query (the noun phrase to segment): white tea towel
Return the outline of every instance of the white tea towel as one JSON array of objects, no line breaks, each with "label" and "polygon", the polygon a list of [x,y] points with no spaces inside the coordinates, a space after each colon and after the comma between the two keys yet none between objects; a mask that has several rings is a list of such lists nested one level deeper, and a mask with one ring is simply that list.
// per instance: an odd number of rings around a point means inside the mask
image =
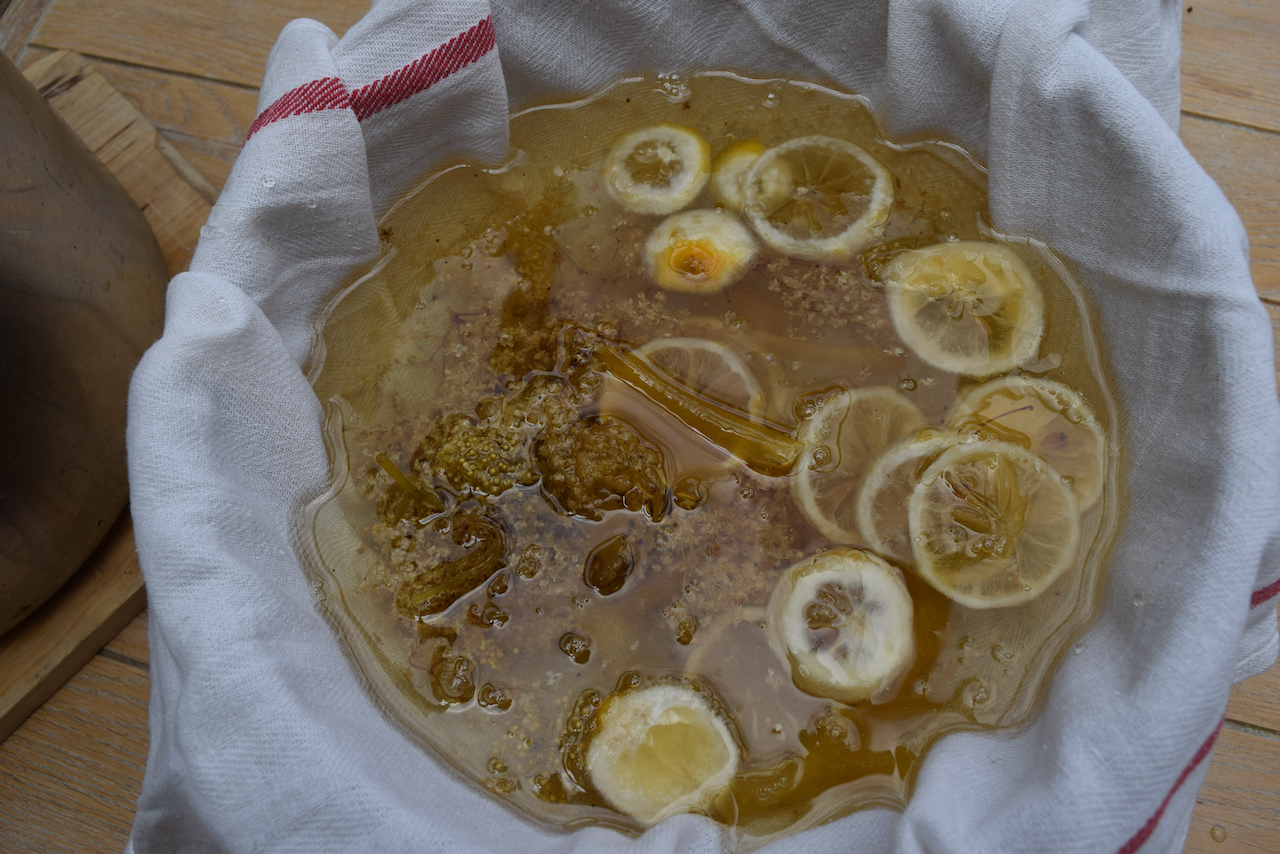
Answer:
[{"label": "white tea towel", "polygon": [[1280,594],[1280,427],[1269,322],[1250,284],[1246,238],[1236,213],[1177,140],[1180,5],[1162,0],[934,0],[627,2],[382,0],[341,40],[315,21],[295,21],[284,30],[269,60],[257,119],[187,272],[172,281],[164,336],[145,356],[131,388],[128,442],[133,514],[151,610],[152,748],[131,841],[133,852],[482,852],[517,846],[524,852],[720,852],[729,843],[721,828],[700,816],[677,816],[634,840],[599,827],[565,834],[528,821],[448,772],[377,712],[316,607],[299,559],[298,508],[325,488],[328,475],[319,404],[302,374],[317,311],[352,269],[376,253],[376,219],[406,177],[462,153],[495,162],[505,152],[508,111],[556,96],[581,96],[633,71],[718,69],[819,81],[867,95],[894,134],[936,129],[988,161],[993,224],[1002,232],[1040,236],[1074,264],[1100,317],[1120,402],[1129,516],[1109,563],[1102,616],[1054,675],[1043,713],[1017,733],[953,733],[931,748],[906,811],[869,809],[771,844],[768,851],[1177,853],[1233,681],[1264,670],[1277,656],[1275,597]]}]

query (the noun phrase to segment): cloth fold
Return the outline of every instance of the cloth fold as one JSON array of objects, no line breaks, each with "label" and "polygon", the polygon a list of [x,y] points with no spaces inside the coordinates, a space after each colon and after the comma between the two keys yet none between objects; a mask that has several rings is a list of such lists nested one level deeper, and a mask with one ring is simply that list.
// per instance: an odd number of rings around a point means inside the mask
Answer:
[{"label": "cloth fold", "polygon": [[518,843],[525,851],[732,851],[733,837],[703,818],[679,815],[635,840],[598,827],[565,834],[527,820],[458,778],[379,712],[318,609],[301,566],[299,508],[328,485],[321,408],[304,377],[317,315],[336,287],[378,251],[377,220],[406,178],[463,155],[497,163],[506,152],[507,111],[589,92],[634,71],[727,68],[750,75],[811,79],[866,95],[892,135],[933,133],[966,145],[989,163],[992,224],[1002,232],[1044,239],[1076,267],[1096,311],[1120,408],[1127,518],[1110,558],[1101,617],[1053,677],[1041,715],[1016,732],[950,734],[930,750],[907,810],[869,809],[770,845],[768,851],[842,850],[910,854],[981,851],[1178,852],[1232,683],[1269,667],[1280,648],[1274,612],[1280,577],[1280,423],[1269,322],[1250,284],[1246,237],[1235,211],[1177,140],[1179,5],[1158,0],[1109,5],[1078,0],[863,0],[856,2],[559,3],[381,0],[342,39],[312,20],[286,26],[269,60],[256,122],[205,230],[191,268],[171,283],[165,333],[140,364],[131,389],[128,442],[133,515],[151,611],[151,751],[130,845],[134,852],[488,851]]}]

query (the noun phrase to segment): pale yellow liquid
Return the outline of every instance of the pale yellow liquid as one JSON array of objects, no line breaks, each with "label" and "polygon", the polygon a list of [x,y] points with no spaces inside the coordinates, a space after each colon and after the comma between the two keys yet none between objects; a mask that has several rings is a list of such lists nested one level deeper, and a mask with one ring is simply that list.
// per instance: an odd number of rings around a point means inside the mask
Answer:
[{"label": "pale yellow liquid", "polygon": [[[636,395],[615,397],[609,405],[665,453],[670,485],[695,476],[707,493],[706,504],[652,522],[643,514],[616,510],[597,523],[556,514],[534,488],[515,488],[490,501],[507,530],[507,567],[421,628],[392,605],[397,587],[418,568],[466,553],[447,536],[405,521],[388,528],[374,508],[393,481],[374,461],[381,452],[403,470],[436,417],[502,396],[512,377],[493,370],[491,357],[515,306],[539,311],[636,346],[666,335],[719,340],[743,358],[768,395],[766,418],[792,431],[799,397],[830,386],[898,388],[938,427],[971,381],[925,365],[896,338],[881,291],[860,260],[841,268],[794,261],[765,249],[744,279],[716,295],[666,294],[647,280],[639,248],[660,217],[626,213],[600,187],[598,168],[616,136],[660,120],[695,127],[717,152],[735,139],[755,136],[767,146],[814,132],[854,141],[894,174],[896,203],[883,240],[892,246],[987,238],[985,176],[962,152],[938,142],[889,145],[861,101],[807,86],[707,75],[681,83],[634,80],[587,103],[531,111],[512,120],[513,159],[500,169],[463,166],[436,175],[393,210],[382,225],[387,252],[371,274],[330,306],[312,376],[318,396],[329,404],[336,480],[333,493],[311,507],[318,581],[328,611],[388,714],[434,754],[517,809],[557,826],[597,823],[638,830],[639,824],[608,809],[582,768],[583,737],[608,693],[658,680],[686,681],[718,704],[744,751],[741,770],[727,794],[705,805],[705,812],[736,828],[741,849],[870,805],[903,805],[928,744],[950,729],[1017,726],[1036,710],[1054,664],[1092,617],[1103,557],[1117,525],[1114,463],[1100,502],[1084,515],[1078,565],[1025,607],[980,611],[956,606],[904,568],[915,606],[916,659],[894,700],[850,707],[802,693],[765,639],[764,605],[787,566],[834,545],[811,527],[792,500],[786,479],[757,476]],[[1014,247],[1040,281],[1049,318],[1035,371],[1077,389],[1111,432],[1116,418],[1088,317],[1077,288],[1048,253],[1023,243]],[[584,566],[592,550],[619,534],[629,539],[636,561],[621,590],[606,596],[585,583]],[[691,207],[713,206],[709,189]]]}]

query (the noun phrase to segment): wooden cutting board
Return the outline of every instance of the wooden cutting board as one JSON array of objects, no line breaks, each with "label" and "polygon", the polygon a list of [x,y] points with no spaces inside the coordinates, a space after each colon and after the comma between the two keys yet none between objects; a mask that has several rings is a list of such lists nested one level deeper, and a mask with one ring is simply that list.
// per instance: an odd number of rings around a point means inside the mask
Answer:
[{"label": "wooden cutting board", "polygon": [[[155,129],[146,118],[79,54],[60,50],[35,62],[23,72],[68,124],[110,170],[138,204],[155,233],[171,276],[186,268],[217,192]],[[89,560],[57,594],[0,640],[0,737],[2,741],[144,608],[145,592],[134,544],[132,523],[126,511]]]}]

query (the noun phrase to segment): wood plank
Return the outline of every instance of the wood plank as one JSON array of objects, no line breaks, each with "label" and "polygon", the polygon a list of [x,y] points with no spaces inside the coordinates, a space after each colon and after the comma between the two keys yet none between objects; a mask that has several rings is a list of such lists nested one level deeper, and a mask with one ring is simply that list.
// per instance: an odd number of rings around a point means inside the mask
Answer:
[{"label": "wood plank", "polygon": [[149,672],[148,613],[145,608],[116,635],[101,651],[114,659]]},{"label": "wood plank", "polygon": [[[1271,731],[1280,739],[1280,661],[1262,673],[1236,685],[1232,689],[1226,714],[1228,720]],[[1273,323],[1280,338],[1280,312],[1273,312]],[[1280,767],[1275,770],[1280,775]]]},{"label": "wood plank", "polygon": [[1213,117],[1280,132],[1280,77],[1277,73],[1275,57],[1280,41],[1280,5],[1270,0],[1187,0],[1183,14],[1182,109],[1193,114]]},{"label": "wood plank", "polygon": [[132,520],[126,514],[87,562],[65,586],[18,627],[0,639],[0,740],[6,737],[142,610],[146,599],[134,545]]},{"label": "wood plank", "polygon": [[163,73],[150,69],[99,60],[93,66],[161,132],[171,131],[190,137],[239,147],[244,141],[257,109],[257,89]]},{"label": "wood plank", "polygon": [[1275,854],[1280,836],[1280,746],[1280,741],[1233,729],[1227,724],[1220,733],[1206,778],[1198,796],[1183,854]]},{"label": "wood plank", "polygon": [[1237,685],[1232,690],[1227,711],[1227,719],[1276,732],[1280,738],[1280,666],[1274,666],[1267,671]]},{"label": "wood plank", "polygon": [[0,9],[4,10],[0,17],[0,51],[17,64],[19,55],[29,40],[32,33],[37,27],[51,0],[12,0],[5,9],[5,0],[0,0]]},{"label": "wood plank", "polygon": [[[242,146],[244,137],[256,111],[256,91],[241,87],[177,76],[102,60],[90,62],[107,80],[139,110],[195,171],[201,184],[207,188],[206,200],[216,201],[216,194],[223,187]],[[29,47],[23,54],[27,67],[56,51]]]},{"label": "wood plank", "polygon": [[165,131],[164,135],[185,160],[193,165],[215,190],[220,191],[225,184],[240,150],[240,145],[231,145],[199,139],[170,131]]},{"label": "wood plank", "polygon": [[0,850],[40,852],[44,854],[112,854],[122,851],[132,824],[136,800],[140,793],[148,744],[147,717],[149,682],[146,671],[99,656],[91,662],[0,745]]},{"label": "wood plank", "polygon": [[1205,170],[1218,184],[1237,210],[1249,234],[1253,278],[1260,295],[1280,302],[1280,204],[1280,135],[1194,117],[1184,117],[1181,130],[1183,143]]},{"label": "wood plank", "polygon": [[78,54],[61,51],[37,60],[23,71],[86,144],[112,172],[139,205],[155,233],[171,275],[184,270],[189,263],[201,227],[206,220],[216,192],[147,121],[137,109],[113,88],[103,75]]},{"label": "wood plank", "polygon": [[58,0],[50,9],[30,41],[39,47],[72,49],[84,55],[257,88],[264,73],[266,58],[282,27],[292,19],[306,17],[319,20],[341,35],[369,9],[368,0],[279,0],[270,4],[247,0],[173,0],[162,4],[149,0],[119,0],[105,5],[97,0]]},{"label": "wood plank", "polygon": [[[1269,315],[1273,332],[1273,344],[1277,366],[1277,388],[1280,393],[1280,305],[1264,296],[1263,304]],[[1277,694],[1277,702],[1280,706],[1280,694]]]}]

